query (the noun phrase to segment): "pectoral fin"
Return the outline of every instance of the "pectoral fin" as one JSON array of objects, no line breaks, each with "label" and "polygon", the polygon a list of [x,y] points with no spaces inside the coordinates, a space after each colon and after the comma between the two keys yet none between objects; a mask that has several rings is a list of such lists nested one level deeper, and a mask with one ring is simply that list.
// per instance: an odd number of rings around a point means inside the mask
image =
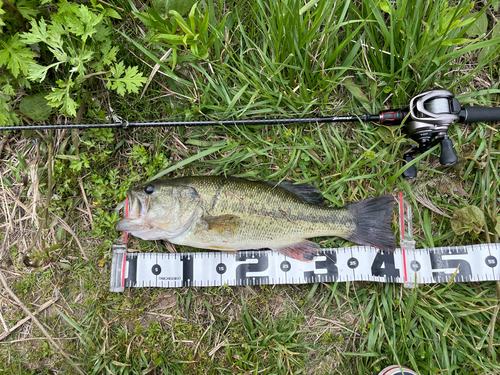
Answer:
[{"label": "pectoral fin", "polygon": [[272,249],[282,254],[297,260],[307,262],[313,261],[317,254],[320,249],[319,245],[313,242],[307,240],[303,240],[303,241],[293,244],[280,247],[273,247]]},{"label": "pectoral fin", "polygon": [[210,230],[214,230],[222,234],[225,233],[234,234],[243,222],[241,218],[235,215],[220,215],[222,216],[210,217],[204,219],[208,226],[207,229]]}]

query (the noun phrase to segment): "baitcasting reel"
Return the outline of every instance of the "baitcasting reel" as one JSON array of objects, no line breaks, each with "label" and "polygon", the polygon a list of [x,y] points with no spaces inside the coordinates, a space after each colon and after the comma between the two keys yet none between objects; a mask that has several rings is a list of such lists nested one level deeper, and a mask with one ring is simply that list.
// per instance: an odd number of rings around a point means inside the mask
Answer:
[{"label": "baitcasting reel", "polygon": [[[414,146],[403,157],[406,162],[411,162],[416,154],[426,152],[437,144],[441,144],[441,154],[439,160],[442,165],[454,165],[458,159],[453,149],[453,145],[447,133],[450,126],[458,122],[465,123],[500,120],[500,108],[461,107],[458,101],[451,92],[443,89],[424,91],[411,99],[409,109],[394,111],[380,111],[378,123],[388,125],[400,125],[406,117],[406,128],[409,136],[417,142],[418,146]],[[415,178],[418,172],[413,164],[402,173],[404,178]]]},{"label": "baitcasting reel", "polygon": [[[429,90],[421,93],[411,99],[409,109],[403,110],[405,118],[409,115],[406,124],[406,128],[409,136],[417,142],[418,146],[413,146],[411,151],[407,152],[403,157],[406,162],[411,162],[416,154],[425,152],[439,143],[441,144],[440,164],[445,165],[452,165],[456,163],[458,159],[454,152],[452,143],[447,133],[449,127],[459,121],[461,108],[457,99],[455,99],[452,93],[446,90]],[[416,167],[412,165],[402,173],[405,178],[415,178],[417,175]],[[379,122],[383,124],[384,119],[384,115],[383,111]]]}]

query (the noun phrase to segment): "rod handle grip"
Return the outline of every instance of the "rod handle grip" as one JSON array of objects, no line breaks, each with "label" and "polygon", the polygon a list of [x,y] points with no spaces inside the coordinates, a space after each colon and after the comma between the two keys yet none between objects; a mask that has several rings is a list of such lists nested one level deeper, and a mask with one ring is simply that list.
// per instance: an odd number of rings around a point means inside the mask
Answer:
[{"label": "rod handle grip", "polygon": [[463,123],[486,122],[493,121],[500,121],[500,108],[482,107],[463,107],[461,111],[465,111]]}]

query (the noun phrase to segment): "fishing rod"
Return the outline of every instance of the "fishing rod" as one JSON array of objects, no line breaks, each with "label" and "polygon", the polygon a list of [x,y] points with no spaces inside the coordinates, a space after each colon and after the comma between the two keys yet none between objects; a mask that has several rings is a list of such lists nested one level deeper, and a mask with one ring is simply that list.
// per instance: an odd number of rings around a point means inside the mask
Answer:
[{"label": "fishing rod", "polygon": [[[412,146],[410,151],[404,154],[403,158],[408,164],[418,154],[429,150],[437,144],[441,144],[440,164],[447,166],[455,164],[458,159],[454,152],[452,143],[447,133],[450,126],[456,123],[466,123],[496,121],[500,121],[500,108],[480,107],[461,107],[458,101],[450,91],[442,89],[426,90],[410,99],[409,107],[404,109],[383,110],[376,114],[318,117],[282,118],[265,119],[213,120],[159,121],[139,122],[119,121],[112,123],[88,124],[63,124],[10,126],[0,127],[0,131],[17,130],[79,129],[104,128],[162,127],[180,126],[253,125],[280,125],[314,123],[363,122],[369,121],[384,125],[398,125],[405,124],[407,133],[419,146]],[[415,178],[417,174],[416,167],[412,165],[403,172],[404,178]]]}]

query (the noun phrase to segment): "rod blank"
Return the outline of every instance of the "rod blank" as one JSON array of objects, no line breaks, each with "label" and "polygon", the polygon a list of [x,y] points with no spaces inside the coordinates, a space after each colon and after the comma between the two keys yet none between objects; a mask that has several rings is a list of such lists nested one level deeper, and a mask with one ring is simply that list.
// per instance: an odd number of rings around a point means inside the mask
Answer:
[{"label": "rod blank", "polygon": [[365,114],[367,115],[351,116],[321,117],[297,118],[254,119],[228,120],[215,121],[211,120],[179,121],[164,121],[142,122],[131,122],[125,121],[114,123],[90,124],[62,124],[40,125],[30,125],[10,126],[0,127],[0,131],[33,130],[68,129],[114,128],[154,127],[192,126],[209,126],[226,125],[230,126],[245,125],[284,125],[293,124],[316,123],[350,122],[369,121],[379,121],[380,115],[375,115]]}]

